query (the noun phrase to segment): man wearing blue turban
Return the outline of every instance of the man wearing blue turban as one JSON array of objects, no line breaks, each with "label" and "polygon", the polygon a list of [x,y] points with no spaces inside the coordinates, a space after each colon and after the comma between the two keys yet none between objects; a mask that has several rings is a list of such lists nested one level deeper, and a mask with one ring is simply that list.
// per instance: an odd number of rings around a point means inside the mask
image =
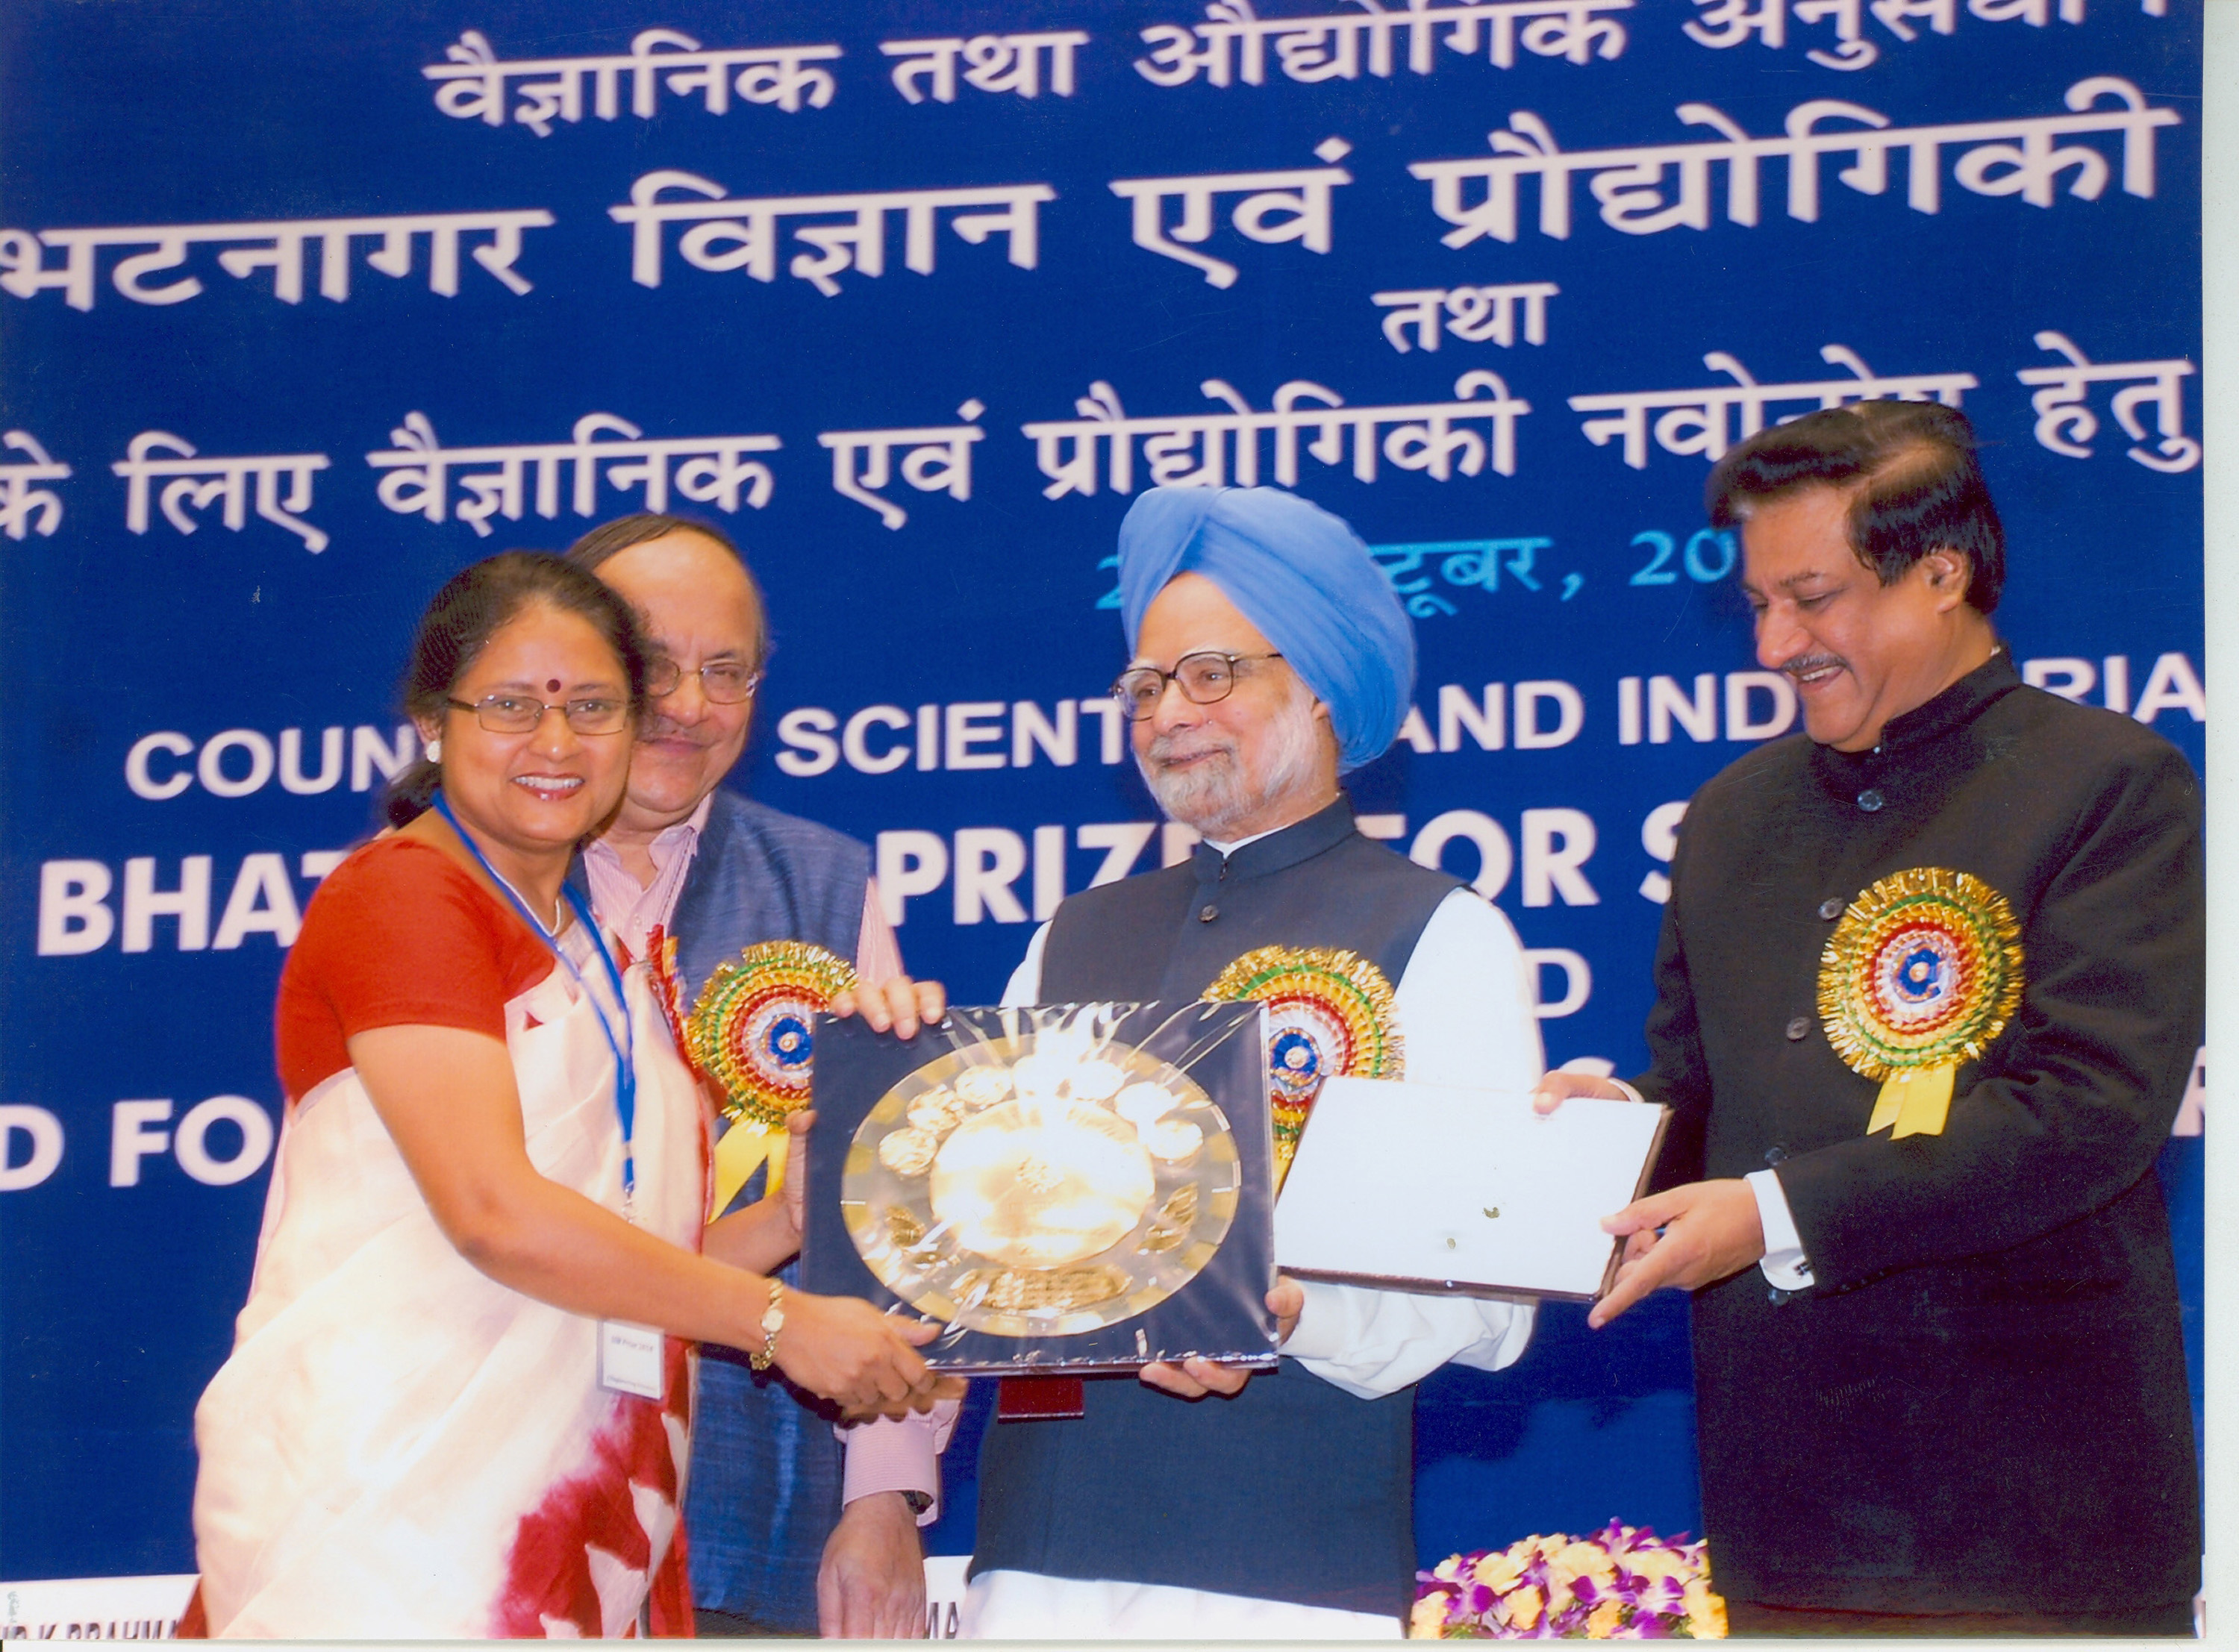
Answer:
[{"label": "man wearing blue turban", "polygon": [[1417,661],[1412,623],[1361,539],[1343,521],[1296,495],[1270,487],[1245,489],[1157,488],[1144,494],[1124,520],[1120,540],[1120,591],[1124,629],[1132,652],[1153,601],[1178,574],[1193,571],[1213,583],[1247,621],[1276,643],[1291,668],[1329,712],[1342,772],[1353,770],[1381,755],[1395,739],[1409,706]]},{"label": "man wearing blue turban", "polygon": [[[1119,540],[1121,611],[1131,658],[1113,690],[1130,716],[1138,766],[1165,813],[1201,838],[1188,861],[1073,895],[1033,937],[1006,1003],[1196,998],[1239,958],[1266,949],[1340,949],[1350,988],[1388,991],[1411,1080],[1525,1091],[1543,1071],[1530,974],[1506,919],[1453,877],[1414,864],[1361,834],[1339,780],[1387,750],[1409,710],[1415,665],[1412,625],[1363,541],[1339,518],[1279,489],[1152,489],[1128,513]],[[1394,1638],[1404,1629],[1416,1563],[1411,1520],[1412,1384],[1449,1360],[1496,1370],[1518,1357],[1531,1330],[1530,1307],[1281,1280],[1267,1299],[1285,1337],[1279,1370],[1250,1376],[1196,1359],[1085,1382],[1078,1417],[997,1423],[986,1435],[967,1632],[985,1637]]]}]

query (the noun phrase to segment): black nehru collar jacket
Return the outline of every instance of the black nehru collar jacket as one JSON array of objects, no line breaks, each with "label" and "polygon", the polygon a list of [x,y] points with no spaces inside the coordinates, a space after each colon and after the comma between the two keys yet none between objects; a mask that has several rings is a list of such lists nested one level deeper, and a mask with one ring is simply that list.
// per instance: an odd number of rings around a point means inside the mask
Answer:
[{"label": "black nehru collar jacket", "polygon": [[[1674,1107],[1659,1185],[1775,1170],[1816,1280],[1810,1290],[1780,1291],[1753,1265],[1695,1293],[1693,1317],[1704,1512],[1722,1592],[1757,1602],[1893,1612],[2094,1611],[2179,1602],[2196,1587],[2200,1553],[2196,1473],[2169,1232],[2154,1171],[2202,1035],[2203,933],[2199,782],[2180,752],[2129,718],[2023,686],[2004,651],[1918,708],[1890,720],[1876,749],[1847,754],[1794,735],[1754,750],[1701,787],[1684,819],[1658,949],[1643,1094]],[[1967,872],[2003,898],[2019,926],[2024,988],[2017,1011],[1977,1058],[1960,1065],[1945,1127],[1936,1135],[1866,1134],[1880,1084],[1851,1070],[1828,1038],[1820,997],[1823,955],[1852,903],[1883,878],[1922,866]]]}]

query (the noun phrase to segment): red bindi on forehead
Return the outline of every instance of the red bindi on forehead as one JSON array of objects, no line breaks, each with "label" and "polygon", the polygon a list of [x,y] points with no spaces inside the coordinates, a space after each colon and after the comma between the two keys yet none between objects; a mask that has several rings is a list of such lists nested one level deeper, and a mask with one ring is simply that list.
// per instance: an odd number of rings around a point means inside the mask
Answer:
[{"label": "red bindi on forehead", "polygon": [[545,690],[548,693],[554,693],[559,691],[562,686],[561,680],[553,679],[548,680]]}]

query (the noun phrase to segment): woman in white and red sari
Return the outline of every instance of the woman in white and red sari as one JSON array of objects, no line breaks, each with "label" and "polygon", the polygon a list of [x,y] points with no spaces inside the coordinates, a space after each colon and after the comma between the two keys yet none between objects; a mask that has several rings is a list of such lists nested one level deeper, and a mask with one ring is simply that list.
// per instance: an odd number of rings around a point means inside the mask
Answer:
[{"label": "woman in white and red sari", "polygon": [[[395,832],[359,848],[323,882],[282,977],[276,1037],[287,1105],[250,1291],[232,1353],[199,1403],[195,1523],[202,1579],[184,1631],[283,1638],[690,1634],[680,1518],[690,1422],[692,1341],[717,1341],[777,1364],[794,1383],[860,1411],[925,1402],[933,1383],[912,1344],[927,1336],[854,1301],[783,1291],[766,1276],[798,1246],[799,1217],[781,1196],[708,1229],[704,1103],[674,1045],[644,965],[615,954],[564,879],[571,853],[615,811],[626,779],[646,667],[631,614],[602,583],[551,556],[511,552],[463,570],[436,595],[416,635],[406,700],[429,753],[390,797]],[[939,988],[902,983],[860,1006],[867,1020],[907,1033],[939,1012]]]}]

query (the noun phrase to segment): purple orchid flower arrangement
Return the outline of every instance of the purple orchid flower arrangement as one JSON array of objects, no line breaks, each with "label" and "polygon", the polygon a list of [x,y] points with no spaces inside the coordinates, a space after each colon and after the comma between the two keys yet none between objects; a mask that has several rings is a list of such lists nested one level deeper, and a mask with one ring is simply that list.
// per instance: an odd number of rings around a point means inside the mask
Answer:
[{"label": "purple orchid flower arrangement", "polygon": [[1410,1638],[1722,1638],[1727,1634],[1724,1601],[1711,1591],[1704,1543],[1659,1539],[1651,1529],[1624,1526],[1614,1519],[1603,1530],[1586,1537],[1533,1535],[1501,1549],[1457,1554],[1418,1576],[1418,1597],[1410,1617]]}]

